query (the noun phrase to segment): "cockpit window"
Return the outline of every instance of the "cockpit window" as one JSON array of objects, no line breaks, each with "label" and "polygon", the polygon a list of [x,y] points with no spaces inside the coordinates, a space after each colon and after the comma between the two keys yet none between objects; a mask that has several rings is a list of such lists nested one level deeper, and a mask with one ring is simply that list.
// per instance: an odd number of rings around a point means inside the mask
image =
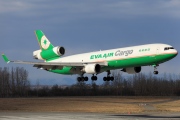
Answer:
[{"label": "cockpit window", "polygon": [[164,50],[175,49],[172,47],[165,47]]}]

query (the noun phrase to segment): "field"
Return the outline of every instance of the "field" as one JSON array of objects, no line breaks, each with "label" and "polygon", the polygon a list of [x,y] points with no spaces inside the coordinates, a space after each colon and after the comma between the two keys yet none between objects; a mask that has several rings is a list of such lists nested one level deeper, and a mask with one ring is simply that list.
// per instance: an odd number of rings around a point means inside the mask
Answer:
[{"label": "field", "polygon": [[153,112],[180,112],[180,98],[178,97],[111,97],[113,96],[105,97],[92,97],[88,96],[90,97],[68,97],[48,98],[1,98],[0,101],[0,111],[3,112],[13,111],[38,112],[81,112],[100,113],[132,113]]}]

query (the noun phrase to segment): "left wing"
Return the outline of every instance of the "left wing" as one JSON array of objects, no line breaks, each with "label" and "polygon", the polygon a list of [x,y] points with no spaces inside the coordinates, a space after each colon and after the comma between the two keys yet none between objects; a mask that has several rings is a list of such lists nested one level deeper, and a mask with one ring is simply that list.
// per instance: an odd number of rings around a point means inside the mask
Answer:
[{"label": "left wing", "polygon": [[20,60],[15,61],[9,60],[5,54],[2,54],[2,56],[5,62],[8,63],[13,62],[11,63],[25,64],[29,64],[33,65],[33,67],[41,68],[46,69],[61,69],[65,66],[74,67],[83,67],[88,64],[98,64],[102,67],[103,66],[108,66],[108,63],[106,62],[88,62],[84,63],[80,62],[38,62],[22,61],[18,61]]}]

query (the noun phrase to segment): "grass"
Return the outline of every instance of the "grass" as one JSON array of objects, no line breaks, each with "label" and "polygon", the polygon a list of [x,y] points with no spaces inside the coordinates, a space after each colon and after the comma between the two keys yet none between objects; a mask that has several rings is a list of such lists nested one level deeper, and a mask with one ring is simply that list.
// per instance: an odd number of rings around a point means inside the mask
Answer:
[{"label": "grass", "polygon": [[175,101],[163,103],[154,105],[159,111],[163,111],[174,112],[180,112],[180,100],[175,100]]},{"label": "grass", "polygon": [[140,97],[114,97],[110,96],[108,97],[68,97],[48,98],[1,98],[0,101],[0,111],[24,111],[31,112],[29,111],[38,112],[81,112],[102,113],[139,113],[144,112],[145,108],[143,105],[139,105],[145,103],[150,103],[154,106],[157,107],[157,110],[162,111],[171,111],[175,112],[180,111],[180,100],[172,101],[173,102],[161,103],[164,101],[169,101],[173,99],[169,97]]}]

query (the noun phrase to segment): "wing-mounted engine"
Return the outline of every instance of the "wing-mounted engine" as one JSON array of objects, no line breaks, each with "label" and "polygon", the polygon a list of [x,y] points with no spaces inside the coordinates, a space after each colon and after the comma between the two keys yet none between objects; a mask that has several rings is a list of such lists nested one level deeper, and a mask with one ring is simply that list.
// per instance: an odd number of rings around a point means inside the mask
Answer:
[{"label": "wing-mounted engine", "polygon": [[125,68],[120,71],[127,72],[129,74],[133,74],[141,72],[141,67],[133,67],[129,68]]},{"label": "wing-mounted engine", "polygon": [[60,47],[58,46],[56,47],[55,47],[52,49],[44,51],[40,50],[37,50],[33,52],[33,57],[36,59],[42,60],[46,60],[54,58],[59,57],[65,54],[65,50],[64,47]]},{"label": "wing-mounted engine", "polygon": [[88,64],[81,70],[84,72],[90,74],[95,74],[100,72],[101,70],[101,66],[98,64]]}]

